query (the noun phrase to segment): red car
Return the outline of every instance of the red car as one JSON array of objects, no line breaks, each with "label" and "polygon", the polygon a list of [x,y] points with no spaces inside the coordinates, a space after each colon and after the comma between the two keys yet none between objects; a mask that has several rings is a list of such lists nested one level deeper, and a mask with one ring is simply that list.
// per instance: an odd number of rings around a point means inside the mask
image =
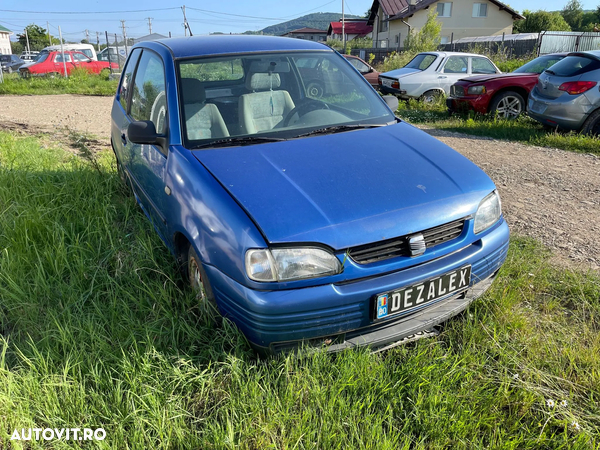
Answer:
[{"label": "red car", "polygon": [[510,73],[506,73],[487,75],[480,75],[461,79],[450,88],[450,95],[445,102],[450,112],[459,112],[467,110],[473,110],[482,114],[491,113],[503,118],[516,118],[526,110],[527,100],[530,92],[536,84],[540,73],[565,57],[568,53],[559,53],[540,56]]},{"label": "red car", "polygon": [[65,67],[68,75],[76,68],[82,68],[92,73],[98,74],[103,70],[109,70],[109,68],[118,69],[117,63],[110,63],[103,61],[94,61],[81,52],[73,51],[64,51],[64,63],[62,53],[58,51],[53,52],[45,52],[40,55],[37,60],[30,65],[28,64],[20,68],[20,73],[23,77],[43,75],[64,75]]},{"label": "red car", "polygon": [[379,76],[379,72],[377,71],[366,62],[360,58],[356,56],[350,55],[343,55],[363,76],[375,89],[379,89],[378,80]]}]

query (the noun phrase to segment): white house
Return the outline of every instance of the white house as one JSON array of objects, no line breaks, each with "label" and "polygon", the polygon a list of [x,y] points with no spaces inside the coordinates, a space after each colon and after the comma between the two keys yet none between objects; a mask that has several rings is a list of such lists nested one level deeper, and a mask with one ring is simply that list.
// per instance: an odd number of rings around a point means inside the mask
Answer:
[{"label": "white house", "polygon": [[373,36],[374,46],[382,48],[401,48],[410,30],[417,31],[426,23],[428,12],[432,7],[438,12],[437,18],[442,23],[441,38],[441,43],[448,43],[466,37],[471,37],[508,34],[512,34],[513,22],[525,18],[509,6],[497,0],[386,0],[374,0],[372,6],[370,15],[367,23],[373,26]]},{"label": "white house", "polygon": [[8,55],[12,54],[12,51],[10,41],[10,36],[14,33],[1,25],[0,26],[0,54],[8,54]]}]

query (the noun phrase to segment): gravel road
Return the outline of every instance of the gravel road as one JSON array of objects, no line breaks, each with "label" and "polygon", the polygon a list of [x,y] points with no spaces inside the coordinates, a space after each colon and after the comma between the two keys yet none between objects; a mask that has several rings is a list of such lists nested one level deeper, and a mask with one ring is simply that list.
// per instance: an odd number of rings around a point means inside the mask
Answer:
[{"label": "gravel road", "polygon": [[[471,159],[490,175],[497,185],[503,202],[504,213],[513,233],[536,238],[555,251],[558,263],[600,270],[600,157],[546,148],[534,147],[512,142],[467,136],[462,134],[432,129],[424,130]],[[48,96],[2,96],[0,112],[0,128],[18,128],[39,132],[53,132],[69,129],[92,134],[107,145],[109,140],[110,111],[113,98],[66,95]]]}]

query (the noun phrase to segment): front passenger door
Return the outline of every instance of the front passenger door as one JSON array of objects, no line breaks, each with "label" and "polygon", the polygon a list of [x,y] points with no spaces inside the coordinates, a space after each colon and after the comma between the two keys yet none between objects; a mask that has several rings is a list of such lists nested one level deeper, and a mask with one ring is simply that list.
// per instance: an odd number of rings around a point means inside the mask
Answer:
[{"label": "front passenger door", "polygon": [[[138,201],[146,214],[150,219],[161,236],[166,242],[166,222],[165,211],[168,200],[168,195],[165,191],[166,166],[168,150],[159,146],[133,143],[126,136],[126,163]],[[130,116],[130,121],[150,121],[154,123],[157,133],[164,135],[168,134],[167,126],[167,105],[164,63],[159,55],[148,49],[144,49],[138,64],[133,83],[133,89],[131,93]],[[123,134],[127,135],[127,130],[123,130]]]}]

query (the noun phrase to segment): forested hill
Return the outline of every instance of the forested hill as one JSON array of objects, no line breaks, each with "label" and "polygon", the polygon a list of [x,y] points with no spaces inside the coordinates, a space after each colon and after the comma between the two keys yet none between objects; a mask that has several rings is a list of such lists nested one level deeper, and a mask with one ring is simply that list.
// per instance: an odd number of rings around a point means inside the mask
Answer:
[{"label": "forested hill", "polygon": [[[330,22],[338,21],[341,17],[341,13],[313,13],[285,22],[269,26],[261,30],[263,34],[276,35],[281,35],[293,30],[306,27],[324,30],[328,29]],[[345,14],[345,18],[358,18],[359,16]],[[245,32],[249,34],[260,34],[260,32]]]}]

